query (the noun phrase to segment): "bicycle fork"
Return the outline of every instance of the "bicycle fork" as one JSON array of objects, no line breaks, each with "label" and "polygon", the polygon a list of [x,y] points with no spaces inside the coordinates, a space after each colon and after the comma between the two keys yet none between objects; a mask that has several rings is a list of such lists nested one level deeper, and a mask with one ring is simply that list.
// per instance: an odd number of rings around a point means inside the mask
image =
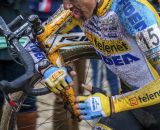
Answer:
[{"label": "bicycle fork", "polygon": [[79,116],[78,111],[75,105],[75,96],[73,88],[71,86],[67,86],[69,87],[64,91],[60,94],[62,94],[62,98],[63,98],[65,104],[65,108],[72,114],[72,118],[77,118],[79,121],[78,114]]}]

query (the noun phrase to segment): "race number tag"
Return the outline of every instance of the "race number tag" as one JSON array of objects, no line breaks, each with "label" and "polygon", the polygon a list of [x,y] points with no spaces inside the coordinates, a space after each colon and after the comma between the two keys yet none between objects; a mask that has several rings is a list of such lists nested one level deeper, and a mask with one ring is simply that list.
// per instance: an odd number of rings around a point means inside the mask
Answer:
[{"label": "race number tag", "polygon": [[139,46],[143,52],[145,52],[151,49],[155,48],[160,45],[160,30],[157,24],[155,24],[151,26],[140,32],[136,34],[136,39]]}]

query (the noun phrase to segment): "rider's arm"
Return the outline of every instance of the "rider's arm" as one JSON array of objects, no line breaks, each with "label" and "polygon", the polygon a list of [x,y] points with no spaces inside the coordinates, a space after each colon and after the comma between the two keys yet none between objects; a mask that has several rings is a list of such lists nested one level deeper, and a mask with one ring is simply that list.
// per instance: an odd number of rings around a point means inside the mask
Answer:
[{"label": "rider's arm", "polygon": [[[158,14],[155,9],[151,6],[149,2],[145,0],[144,1],[140,0],[139,1],[133,2],[130,3],[132,4],[125,4],[127,5],[122,4],[123,9],[123,13],[122,14],[121,19],[123,26],[128,33],[135,38],[138,44],[140,49],[144,52],[145,55],[148,60],[157,71],[160,75],[160,27],[160,18],[158,15]],[[130,16],[129,14],[130,12]]]},{"label": "rider's arm", "polygon": [[46,56],[46,54],[42,51],[38,45],[38,43],[36,43],[28,42],[28,43],[25,47],[25,49],[29,52],[33,59],[35,64],[36,70],[43,75],[43,77],[50,90],[54,92],[54,93],[58,93],[58,91],[63,89],[68,86],[68,84],[72,82],[72,80],[68,74],[67,73],[65,68],[53,66],[49,61]]},{"label": "rider's arm", "polygon": [[144,107],[160,103],[160,79],[158,79],[153,82],[137,90],[120,95],[114,96],[111,97],[112,100],[113,112],[115,112],[115,113],[127,110],[131,110],[132,109]]},{"label": "rider's arm", "polygon": [[[144,53],[147,58],[154,67],[160,74],[160,70],[158,67],[160,64],[160,31],[159,27],[160,23],[160,19],[154,8],[145,0],[144,1],[140,0],[138,1],[128,1],[132,3],[127,5],[131,5],[127,7],[125,6],[128,6],[122,3],[121,2],[123,8],[122,11],[123,12],[121,17],[122,23],[125,29],[130,35],[131,36],[135,38],[139,46]],[[133,109],[152,105],[160,102],[160,90],[159,83],[159,79],[149,85],[145,86],[143,86],[139,89],[119,96],[113,96],[113,104],[115,112],[118,112]]]},{"label": "rider's arm", "polygon": [[[39,48],[41,47],[39,47],[37,42],[34,43],[30,41],[27,41],[25,47],[25,48],[29,53],[33,59],[35,66],[36,69],[39,73],[40,71],[40,69],[43,69],[48,67],[50,63],[49,62],[47,58],[45,53]],[[39,63],[42,62],[44,63],[45,60],[46,62],[46,64],[44,64],[43,68],[41,68],[39,68],[43,66],[39,66]]]},{"label": "rider's arm", "polygon": [[[77,100],[80,113],[82,115],[82,119],[92,119],[96,117],[103,116],[109,116],[113,113],[116,113],[128,110],[149,106],[160,103],[160,78],[159,78],[154,81],[150,83],[140,87],[139,89],[119,95],[109,97],[98,93],[92,95],[88,97],[83,96],[78,98]],[[117,12],[120,18],[122,24],[126,32],[137,41],[139,46],[147,57],[148,59],[155,54],[157,58],[158,56],[157,62],[159,66],[160,64],[160,57],[158,53],[160,53],[160,47],[159,49],[160,41],[160,33],[159,24],[160,20],[157,19],[159,19],[158,14],[152,12],[152,10],[149,4],[146,0],[140,0],[136,1],[121,1],[118,3],[119,9]],[[153,65],[155,64],[151,62],[152,66]],[[155,65],[156,70],[158,71],[158,70]],[[145,4],[141,3],[144,2]]]},{"label": "rider's arm", "polygon": [[90,96],[79,96],[77,99],[79,111],[82,119],[88,120],[103,116],[105,117],[108,116],[113,115],[111,114],[116,113],[128,110],[145,107],[148,106],[160,103],[160,79],[158,79],[153,82],[137,90],[120,95],[113,96],[109,97],[101,93],[96,93]]},{"label": "rider's arm", "polygon": [[[146,1],[139,0],[131,4],[130,3],[130,8],[126,8],[124,7],[128,5],[122,3],[123,16],[121,20],[125,29],[128,33],[129,34],[135,38],[139,46],[144,53],[147,58],[153,66],[159,73],[160,75],[160,67],[159,69],[160,63],[160,31],[159,27],[160,23],[160,19],[154,8]],[[143,107],[148,106],[159,103],[160,101],[160,90],[159,83],[160,79],[156,79],[153,83],[145,86],[141,86],[141,88],[137,90],[118,96],[113,96],[113,104],[115,112],[118,112],[131,109]]]}]

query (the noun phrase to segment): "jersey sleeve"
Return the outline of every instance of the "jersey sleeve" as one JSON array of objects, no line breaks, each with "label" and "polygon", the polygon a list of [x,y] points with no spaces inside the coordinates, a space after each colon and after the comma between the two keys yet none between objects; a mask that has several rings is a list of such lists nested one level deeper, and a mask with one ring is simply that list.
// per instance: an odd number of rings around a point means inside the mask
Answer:
[{"label": "jersey sleeve", "polygon": [[43,51],[44,50],[41,50],[38,44],[38,42],[32,43],[34,42],[31,42],[28,38],[28,42],[27,40],[24,46],[25,50],[30,54],[33,60],[35,65],[35,70],[36,68],[37,72],[39,72],[38,69],[38,64],[43,60],[48,60],[47,56],[46,55]]},{"label": "jersey sleeve", "polygon": [[40,48],[38,45],[38,43],[34,43],[30,41],[27,41],[25,47],[26,51],[30,54],[33,59],[34,63],[36,64],[42,60],[44,59],[48,59],[47,58],[45,54]]},{"label": "jersey sleeve", "polygon": [[118,13],[121,23],[122,23],[125,30],[128,34],[132,36],[136,36],[138,34],[136,33],[142,32],[146,29],[154,25],[157,25],[157,27],[160,23],[160,19],[158,15],[158,14],[154,8],[150,3],[145,0],[135,0],[131,1],[127,0],[120,0],[119,5],[117,11],[117,15]]},{"label": "jersey sleeve", "polygon": [[[159,73],[160,71],[159,67],[160,65],[160,40],[159,17],[152,6],[145,0],[131,0],[133,1],[125,0],[120,0],[119,5],[120,7],[118,12],[117,12],[120,17],[120,19],[125,31],[132,37],[136,39],[137,43],[147,58]],[[143,86],[136,90],[119,95],[115,96],[112,96],[114,109],[115,113],[128,110],[145,107],[160,103],[160,78],[159,78],[154,81],[144,86]]]},{"label": "jersey sleeve", "polygon": [[160,27],[160,18],[158,15],[158,14],[154,8],[148,1],[144,0],[136,0],[131,1],[125,0],[124,1],[120,0],[122,1],[119,3],[121,7],[118,12],[118,14],[120,17],[120,19],[125,31],[132,37],[134,37],[139,47],[143,52],[146,57],[153,66],[157,71],[160,75]]},{"label": "jersey sleeve", "polygon": [[128,110],[139,108],[145,107],[160,103],[160,78],[158,78],[158,79],[143,87],[139,89],[135,90],[134,91],[123,94],[122,95],[112,96],[114,109],[115,113]]}]

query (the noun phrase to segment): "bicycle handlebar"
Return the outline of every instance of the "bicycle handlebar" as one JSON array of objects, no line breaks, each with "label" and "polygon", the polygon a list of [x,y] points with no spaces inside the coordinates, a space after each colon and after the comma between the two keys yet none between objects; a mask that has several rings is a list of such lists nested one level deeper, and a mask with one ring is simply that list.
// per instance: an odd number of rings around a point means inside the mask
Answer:
[{"label": "bicycle handlebar", "polygon": [[[32,88],[32,86],[26,86],[25,84],[31,80],[31,79],[35,73],[34,72],[34,63],[32,58],[28,52],[19,44],[19,40],[18,40],[28,28],[29,27],[33,29],[33,31],[34,35],[38,34],[44,31],[43,30],[43,29],[38,18],[39,17],[37,17],[33,15],[32,17],[29,17],[28,21],[24,24],[17,30],[14,32],[12,32],[8,26],[6,24],[2,17],[0,17],[0,33],[2,33],[6,38],[9,43],[10,44],[15,48],[17,53],[18,53],[20,61],[22,62],[25,68],[25,72],[23,75],[16,79],[10,82],[9,82],[5,80],[0,81],[0,88],[3,92],[8,94],[9,93],[16,92],[22,90],[30,95],[35,95],[33,96],[42,95],[49,93],[50,91],[47,87],[39,89],[35,90],[37,89]],[[72,87],[68,87],[71,89],[66,90],[63,94],[65,98],[66,96],[67,103],[69,103],[71,107],[72,114],[76,115],[76,116],[78,115],[76,109],[76,108],[74,105],[74,92]],[[15,20],[15,21],[9,25],[14,27],[14,23],[16,23],[17,20]]]},{"label": "bicycle handlebar", "polygon": [[10,29],[14,29],[15,27],[20,26],[21,22],[25,19],[21,16],[23,15],[20,15],[18,16],[12,21],[8,24],[8,26]]},{"label": "bicycle handlebar", "polygon": [[18,40],[14,35],[6,24],[2,17],[0,17],[0,33],[1,33],[7,38],[9,43],[15,48],[19,56],[21,61],[24,65],[25,69],[25,73],[23,75],[16,79],[10,82],[9,82],[5,80],[0,81],[0,89],[6,93],[17,92],[15,91],[23,90],[24,85],[27,81],[33,77],[34,73],[34,63],[32,58],[28,52],[20,45]]}]

